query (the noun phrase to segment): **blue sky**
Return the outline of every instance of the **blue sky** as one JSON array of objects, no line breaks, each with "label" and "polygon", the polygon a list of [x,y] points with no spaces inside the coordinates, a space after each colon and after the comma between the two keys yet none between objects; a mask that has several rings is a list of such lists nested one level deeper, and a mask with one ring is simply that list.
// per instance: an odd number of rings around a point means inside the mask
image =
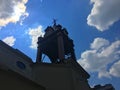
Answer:
[{"label": "blue sky", "polygon": [[113,84],[113,86],[117,89],[115,90],[119,90],[120,86],[119,87],[120,79],[120,9],[119,11],[120,5],[120,1],[118,0],[6,0],[0,0],[0,40],[4,41],[5,42],[14,48],[16,48],[20,50],[27,55],[32,58],[32,59],[35,63],[36,53],[36,47],[37,37],[44,34],[44,30],[48,25],[52,25],[52,22],[53,18],[57,18],[57,23],[61,24],[64,27],[68,29],[69,35],[74,41],[75,47],[75,51],[78,62],[79,63],[86,69],[91,76],[89,80],[89,85],[93,86],[97,84],[101,84],[103,85],[109,83]]}]

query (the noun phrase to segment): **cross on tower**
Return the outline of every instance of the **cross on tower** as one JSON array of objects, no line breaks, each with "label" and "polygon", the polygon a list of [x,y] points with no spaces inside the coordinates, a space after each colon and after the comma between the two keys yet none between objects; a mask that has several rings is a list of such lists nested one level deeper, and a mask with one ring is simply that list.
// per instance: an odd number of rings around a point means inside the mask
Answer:
[{"label": "cross on tower", "polygon": [[53,19],[53,25],[56,26],[56,23],[57,19]]}]

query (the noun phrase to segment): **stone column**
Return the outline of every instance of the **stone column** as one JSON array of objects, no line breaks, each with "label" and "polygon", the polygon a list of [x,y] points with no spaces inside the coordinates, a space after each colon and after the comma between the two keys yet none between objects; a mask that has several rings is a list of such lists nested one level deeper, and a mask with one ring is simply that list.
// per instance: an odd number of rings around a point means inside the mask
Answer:
[{"label": "stone column", "polygon": [[37,53],[36,62],[39,63],[43,61],[41,61],[42,57],[42,52],[40,48],[38,46]]},{"label": "stone column", "polygon": [[57,36],[58,44],[58,56],[61,61],[63,61],[65,57],[64,51],[64,47],[63,36],[61,32],[60,32],[57,34],[58,38]]}]

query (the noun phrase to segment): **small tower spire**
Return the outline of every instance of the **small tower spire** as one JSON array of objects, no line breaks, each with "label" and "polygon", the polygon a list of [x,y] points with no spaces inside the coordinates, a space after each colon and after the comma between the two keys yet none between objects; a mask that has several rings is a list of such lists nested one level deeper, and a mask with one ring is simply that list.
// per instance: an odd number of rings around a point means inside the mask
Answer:
[{"label": "small tower spire", "polygon": [[53,19],[53,26],[56,26],[56,23],[57,19]]},{"label": "small tower spire", "polygon": [[57,19],[53,19],[53,29],[56,30],[57,23],[56,25],[56,23]]}]

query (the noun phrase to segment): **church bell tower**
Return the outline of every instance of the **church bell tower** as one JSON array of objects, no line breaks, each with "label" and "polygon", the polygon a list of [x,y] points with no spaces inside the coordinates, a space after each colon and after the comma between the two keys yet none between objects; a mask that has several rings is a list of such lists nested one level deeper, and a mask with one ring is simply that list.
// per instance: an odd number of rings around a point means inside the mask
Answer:
[{"label": "church bell tower", "polygon": [[38,40],[37,45],[38,43],[38,48],[36,62],[38,63],[43,62],[42,59],[42,54],[44,54],[48,56],[52,64],[53,63],[64,63],[66,59],[67,60],[69,58],[73,59],[72,60],[76,61],[76,59],[74,51],[74,47],[73,40],[69,38],[67,30],[60,25],[61,24],[56,25],[56,20],[54,20],[54,22],[53,26],[49,26],[45,29],[45,33],[43,37],[39,37]]}]

